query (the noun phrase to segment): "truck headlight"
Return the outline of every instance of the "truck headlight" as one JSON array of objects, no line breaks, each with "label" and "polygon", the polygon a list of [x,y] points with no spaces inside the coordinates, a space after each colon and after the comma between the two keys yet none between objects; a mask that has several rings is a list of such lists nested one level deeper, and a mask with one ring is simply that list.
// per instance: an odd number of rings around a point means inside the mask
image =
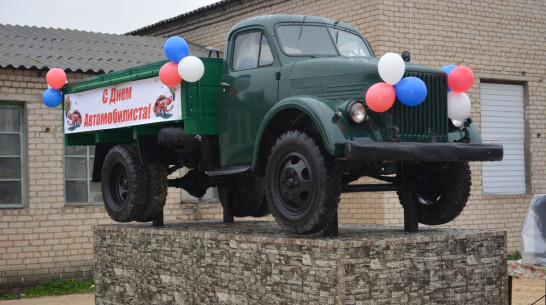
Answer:
[{"label": "truck headlight", "polygon": [[366,110],[364,104],[360,101],[353,101],[348,104],[347,109],[347,117],[355,124],[361,124],[365,121],[366,117]]},{"label": "truck headlight", "polygon": [[459,120],[451,119],[452,124],[456,127],[458,128],[463,126],[464,122],[461,120]]}]

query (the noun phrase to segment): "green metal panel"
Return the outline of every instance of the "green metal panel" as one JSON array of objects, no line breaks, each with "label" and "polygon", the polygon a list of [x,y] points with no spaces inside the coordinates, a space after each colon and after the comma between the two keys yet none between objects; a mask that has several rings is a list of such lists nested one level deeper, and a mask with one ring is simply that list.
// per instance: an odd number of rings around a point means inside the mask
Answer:
[{"label": "green metal panel", "polygon": [[[394,104],[393,109],[385,114],[387,125],[394,125],[400,127],[400,137],[403,142],[429,142],[433,139],[437,142],[448,142],[448,127],[449,125],[447,113],[447,76],[443,73],[419,72],[407,71],[405,76],[412,76],[420,78],[427,85],[427,96],[424,102],[417,106],[412,107],[403,105],[399,100]],[[390,130],[390,137],[394,136],[393,130]]]},{"label": "green metal panel", "polygon": [[73,82],[71,82],[64,86],[62,90],[63,94],[69,94],[117,84],[132,81],[158,76],[160,68],[169,61],[167,60],[135,67],[113,72]]},{"label": "green metal panel", "polygon": [[128,144],[137,142],[133,137],[133,127],[124,127],[120,128],[105,130],[100,130],[95,133],[95,139],[96,143],[121,143]]},{"label": "green metal panel", "polygon": [[65,145],[68,146],[80,146],[95,145],[95,136],[96,132],[84,132],[86,133],[66,134],[65,137]]},{"label": "green metal panel", "polygon": [[184,129],[186,134],[190,134],[213,135],[218,134],[218,113],[219,85],[220,75],[222,71],[222,59],[216,59],[212,58],[204,61],[205,69],[205,73],[200,81],[193,83],[189,83],[185,82],[182,94],[182,115],[184,122]]}]

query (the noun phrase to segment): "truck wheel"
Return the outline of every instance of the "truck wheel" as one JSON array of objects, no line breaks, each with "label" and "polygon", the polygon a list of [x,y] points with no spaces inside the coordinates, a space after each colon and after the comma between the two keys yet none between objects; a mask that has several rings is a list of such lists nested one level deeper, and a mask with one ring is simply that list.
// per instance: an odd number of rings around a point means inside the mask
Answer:
[{"label": "truck wheel", "polygon": [[105,207],[110,217],[117,222],[129,222],[135,220],[141,213],[145,205],[148,182],[145,167],[141,165],[136,148],[126,145],[116,145],[108,153],[105,158],[102,170],[102,190]]},{"label": "truck wheel", "polygon": [[[471,181],[471,172],[468,162],[448,162],[444,163],[424,163],[415,171],[418,173],[426,173],[421,177],[417,177],[416,187],[417,197],[418,221],[423,224],[430,225],[438,225],[445,224],[455,219],[464,209],[470,193]],[[405,201],[402,192],[397,192],[400,201],[403,206],[410,203]]]},{"label": "truck wheel", "polygon": [[140,222],[146,222],[154,220],[163,213],[163,209],[166,203],[168,183],[167,174],[167,166],[162,164],[146,165],[148,185],[146,200],[143,210],[137,218],[136,220]]},{"label": "truck wheel", "polygon": [[262,217],[269,214],[269,209],[265,194],[265,178],[259,177],[252,175],[246,175],[231,179],[229,183],[218,187],[219,196],[224,208],[228,208],[232,211],[233,216],[240,217],[252,216],[253,217]]},{"label": "truck wheel", "polygon": [[314,140],[305,133],[298,131],[289,131],[278,138],[271,151],[268,161],[266,172],[266,186],[267,198],[270,209],[276,220],[286,231],[297,234],[307,234],[319,231],[331,222],[337,211],[341,190],[340,173],[334,162],[333,157],[318,146]]}]

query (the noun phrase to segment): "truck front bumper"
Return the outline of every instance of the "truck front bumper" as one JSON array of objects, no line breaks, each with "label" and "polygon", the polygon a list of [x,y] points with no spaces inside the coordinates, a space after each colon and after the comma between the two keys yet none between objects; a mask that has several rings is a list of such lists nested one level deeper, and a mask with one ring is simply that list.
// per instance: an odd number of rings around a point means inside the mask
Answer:
[{"label": "truck front bumper", "polygon": [[428,143],[406,142],[353,142],[345,142],[345,159],[348,161],[364,161],[385,160],[408,161],[429,161],[433,162],[448,161],[500,161],[503,157],[503,145],[491,144],[465,143]]}]

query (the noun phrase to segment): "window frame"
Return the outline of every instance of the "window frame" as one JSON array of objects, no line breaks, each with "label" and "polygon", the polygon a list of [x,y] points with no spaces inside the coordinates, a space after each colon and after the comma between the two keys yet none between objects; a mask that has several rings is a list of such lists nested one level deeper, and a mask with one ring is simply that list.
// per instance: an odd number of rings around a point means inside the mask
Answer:
[{"label": "window frame", "polygon": [[[280,51],[286,56],[295,58],[300,57],[334,57],[338,56],[359,57],[375,57],[374,53],[371,47],[365,37],[360,33],[351,29],[341,26],[317,22],[307,22],[283,22],[276,24],[274,28],[278,46]],[[311,54],[291,54],[286,52],[282,43],[280,39],[281,35],[279,33],[279,27],[283,26],[318,26],[325,27],[333,45],[337,55]],[[338,45],[335,40],[334,33],[332,33],[336,30],[346,32],[354,35],[360,38],[366,48],[368,55],[350,56],[342,54],[340,50]]]},{"label": "window frame", "polygon": [[[279,48],[284,55],[290,57],[336,57],[341,55],[333,38],[330,30],[328,25],[320,23],[302,22],[298,22],[294,23],[280,23],[275,26],[276,37]],[[331,45],[336,54],[330,54],[326,53],[322,54],[307,53],[293,54],[286,51],[285,48],[286,47],[281,40],[282,35],[278,29],[282,27],[299,27],[303,30],[303,27],[312,27],[323,28],[330,39]]]},{"label": "window frame", "polygon": [[[517,195],[528,194],[530,189],[529,184],[530,175],[528,151],[528,133],[525,109],[528,102],[528,91],[526,83],[497,80],[486,80],[482,79],[480,82],[480,96],[481,118],[481,138],[486,143],[494,143],[503,144],[505,152],[505,157],[502,161],[489,164],[482,164],[482,194],[487,195]],[[496,134],[492,138],[487,134],[492,132],[489,130],[492,126],[487,125],[486,119],[489,120],[492,116],[487,113],[487,107],[493,107],[484,102],[484,89],[490,90],[493,88],[486,88],[487,85],[498,86],[517,86],[521,88],[521,99],[520,111],[518,110],[517,115],[521,115],[521,121],[516,123],[520,125],[519,127],[522,131],[521,137],[516,139],[506,139],[505,134]],[[507,188],[509,191],[494,191],[495,187],[494,183],[485,180],[491,177],[495,167],[514,166],[513,164],[506,164],[507,160],[507,146],[521,145],[522,149],[520,153],[523,163],[523,185],[518,185],[520,191],[514,191],[514,188]],[[514,107],[513,105],[507,104],[506,107]],[[504,175],[499,175],[495,177],[501,177]],[[511,102],[515,103],[513,99]],[[514,114],[513,110],[511,113]]]},{"label": "window frame", "polygon": [[[8,109],[12,109],[14,108],[19,110],[19,126],[20,144],[19,152],[20,160],[20,168],[21,176],[19,180],[21,187],[21,203],[0,203],[0,209],[18,209],[26,207],[27,201],[27,176],[25,164],[27,163],[26,146],[26,140],[25,109],[24,104],[10,102],[4,101],[0,101],[0,108]],[[0,179],[3,181],[17,181],[14,179]],[[5,133],[0,131],[0,133],[5,134],[15,134],[15,132]]]},{"label": "window frame", "polygon": [[[91,160],[95,161],[94,160],[95,155],[91,156],[90,152],[91,146],[87,146],[81,145],[80,147],[85,148],[86,174],[87,179],[76,179],[74,178],[68,179],[67,174],[67,158],[83,158],[83,154],[81,155],[67,155],[66,150],[66,144],[63,148],[63,169],[64,199],[64,206],[90,206],[99,205],[103,203],[100,201],[96,201],[92,200],[93,196],[92,187],[92,183],[99,183],[92,181],[93,169],[93,163]],[[67,197],[67,181],[86,181],[87,193],[87,201],[82,201],[68,202]]]},{"label": "window frame", "polygon": [[[247,30],[234,34],[233,38],[233,42],[231,44],[231,52],[229,66],[230,71],[235,72],[256,69],[266,67],[270,67],[274,65],[276,61],[275,56],[273,52],[273,48],[271,46],[270,40],[267,36],[263,30],[257,29],[250,29],[252,30]],[[251,68],[237,69],[234,67],[235,59],[237,58],[236,49],[236,43],[238,38],[244,35],[248,35],[251,34],[260,34],[259,40],[258,47],[259,45],[258,52],[258,56],[256,60],[256,66]],[[260,64],[262,57],[262,53],[263,49],[262,47],[264,39],[265,39],[270,53],[272,58],[272,62],[268,64]]]}]

